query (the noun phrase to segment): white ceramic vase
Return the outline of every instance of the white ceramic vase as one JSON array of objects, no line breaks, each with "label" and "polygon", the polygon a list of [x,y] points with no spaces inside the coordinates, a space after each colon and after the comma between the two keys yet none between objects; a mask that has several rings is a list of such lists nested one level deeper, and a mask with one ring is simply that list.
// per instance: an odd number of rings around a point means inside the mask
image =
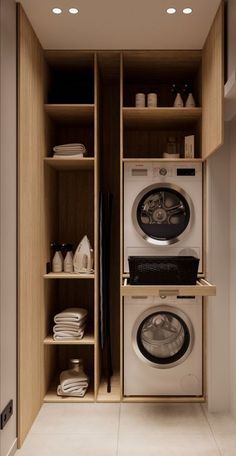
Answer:
[{"label": "white ceramic vase", "polygon": [[180,108],[184,106],[183,100],[180,94],[181,93],[177,93],[174,103],[174,107]]},{"label": "white ceramic vase", "polygon": [[195,107],[196,105],[194,98],[192,94],[193,93],[189,93],[188,97],[185,104],[185,107]]}]

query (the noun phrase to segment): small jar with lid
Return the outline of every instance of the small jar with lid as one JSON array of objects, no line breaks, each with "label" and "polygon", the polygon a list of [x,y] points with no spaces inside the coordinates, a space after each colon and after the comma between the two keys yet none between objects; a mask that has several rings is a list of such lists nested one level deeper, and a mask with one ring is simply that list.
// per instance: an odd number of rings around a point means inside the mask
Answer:
[{"label": "small jar with lid", "polygon": [[167,141],[166,152],[164,152],[163,157],[165,158],[169,158],[173,159],[181,157],[180,156],[180,154],[178,152],[178,145],[175,137],[170,136]]}]

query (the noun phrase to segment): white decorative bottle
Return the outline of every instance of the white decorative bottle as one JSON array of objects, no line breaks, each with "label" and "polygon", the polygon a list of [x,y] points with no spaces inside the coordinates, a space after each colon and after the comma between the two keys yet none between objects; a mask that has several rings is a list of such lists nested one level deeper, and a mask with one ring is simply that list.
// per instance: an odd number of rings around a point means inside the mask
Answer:
[{"label": "white decorative bottle", "polygon": [[183,100],[180,94],[181,93],[177,93],[174,103],[174,107],[176,107],[180,108],[184,106]]},{"label": "white decorative bottle", "polygon": [[59,245],[55,245],[55,252],[52,261],[52,272],[57,273],[63,272],[63,256],[61,251],[61,247]]},{"label": "white decorative bottle", "polygon": [[70,244],[66,244],[65,249],[64,266],[64,272],[69,273],[73,272],[73,260],[72,245]]},{"label": "white decorative bottle", "polygon": [[185,107],[195,107],[196,105],[194,98],[192,94],[193,93],[189,93],[188,97],[185,104]]}]

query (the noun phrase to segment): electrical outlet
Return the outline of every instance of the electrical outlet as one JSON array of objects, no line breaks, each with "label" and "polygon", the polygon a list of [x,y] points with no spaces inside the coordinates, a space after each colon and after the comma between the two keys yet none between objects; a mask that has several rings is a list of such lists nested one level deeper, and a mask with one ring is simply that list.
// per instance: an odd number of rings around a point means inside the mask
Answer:
[{"label": "electrical outlet", "polygon": [[0,429],[2,430],[5,426],[12,415],[13,413],[13,402],[11,399],[9,402],[2,412],[0,416]]}]

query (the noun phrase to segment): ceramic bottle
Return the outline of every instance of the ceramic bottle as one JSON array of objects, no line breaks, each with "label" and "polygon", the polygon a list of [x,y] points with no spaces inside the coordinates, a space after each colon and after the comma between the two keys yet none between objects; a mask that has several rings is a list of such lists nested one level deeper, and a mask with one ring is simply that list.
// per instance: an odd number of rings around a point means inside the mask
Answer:
[{"label": "ceramic bottle", "polygon": [[64,260],[64,272],[69,273],[73,272],[73,257],[72,248],[72,244],[65,244],[64,249],[65,253]]},{"label": "ceramic bottle", "polygon": [[175,99],[174,103],[174,107],[176,107],[180,108],[184,106],[183,100],[179,92],[178,92]]},{"label": "ceramic bottle", "polygon": [[61,247],[59,244],[55,244],[54,249],[54,253],[55,251],[52,261],[52,272],[57,273],[63,272],[63,256],[61,251]]},{"label": "ceramic bottle", "polygon": [[185,104],[185,107],[195,107],[196,105],[194,98],[192,94],[193,93],[189,93],[188,97]]}]

